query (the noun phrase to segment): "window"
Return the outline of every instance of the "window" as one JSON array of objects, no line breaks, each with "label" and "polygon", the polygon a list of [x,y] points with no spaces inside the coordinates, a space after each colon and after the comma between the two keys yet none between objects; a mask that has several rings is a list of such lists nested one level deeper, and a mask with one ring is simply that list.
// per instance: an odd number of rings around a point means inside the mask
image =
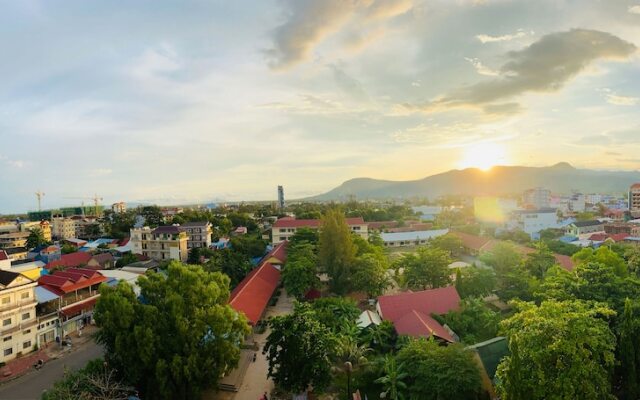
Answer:
[{"label": "window", "polygon": [[25,320],[30,318],[30,313],[23,313],[22,316],[22,320]]},{"label": "window", "polygon": [[10,301],[10,297],[8,296],[1,298],[1,304],[8,304]]},{"label": "window", "polygon": [[27,341],[23,343],[23,349],[26,349],[31,347],[31,341]]},{"label": "window", "polygon": [[11,340],[12,338],[12,336],[6,336],[8,337],[3,338],[3,342],[6,342]]},{"label": "window", "polygon": [[21,299],[28,299],[30,296],[29,292],[25,292],[21,293]]},{"label": "window", "polygon": [[5,357],[11,355],[13,352],[13,348],[8,348],[4,350],[4,355]]},{"label": "window", "polygon": [[30,329],[23,331],[23,335],[27,335],[31,333],[31,329]]},{"label": "window", "polygon": [[6,326],[11,325],[12,320],[10,319],[12,318],[10,318],[3,320],[2,325],[2,326]]}]

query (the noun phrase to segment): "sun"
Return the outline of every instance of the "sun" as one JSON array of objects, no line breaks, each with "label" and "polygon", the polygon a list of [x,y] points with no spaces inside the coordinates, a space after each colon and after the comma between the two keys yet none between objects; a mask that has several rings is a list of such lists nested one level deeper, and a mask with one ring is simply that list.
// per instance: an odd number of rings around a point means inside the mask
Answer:
[{"label": "sun", "polygon": [[505,146],[501,144],[493,142],[483,142],[466,146],[462,153],[462,157],[459,163],[459,168],[463,169],[468,168],[477,168],[486,171],[497,165],[503,165],[507,163],[507,152]]}]

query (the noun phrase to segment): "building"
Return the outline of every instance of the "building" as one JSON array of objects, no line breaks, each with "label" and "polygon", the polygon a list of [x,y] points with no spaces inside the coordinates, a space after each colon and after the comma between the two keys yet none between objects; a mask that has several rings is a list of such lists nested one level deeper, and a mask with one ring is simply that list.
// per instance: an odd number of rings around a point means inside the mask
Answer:
[{"label": "building", "polygon": [[[272,226],[271,232],[272,236],[272,244],[276,245],[288,239],[295,234],[297,229],[302,228],[319,229],[321,225],[322,221],[318,219],[297,219],[290,217],[285,217],[277,220]],[[352,231],[365,239],[368,239],[368,225],[361,216],[356,218],[346,218],[346,222]]]},{"label": "building", "polygon": [[45,265],[45,269],[49,271],[56,269],[63,269],[83,267],[87,265],[89,261],[92,257],[90,253],[84,252],[73,252],[75,253],[64,254],[60,256],[60,258],[49,262]]},{"label": "building", "polygon": [[452,332],[436,321],[431,315],[436,314],[440,315],[459,310],[460,297],[454,285],[447,287],[415,292],[408,292],[378,297],[377,312],[382,318],[393,323],[398,335],[407,335],[415,337],[434,337],[438,340],[451,343],[455,341]]},{"label": "building", "polygon": [[36,343],[36,303],[35,292],[36,282],[19,273],[4,270],[0,270],[0,362],[6,362],[34,350]]},{"label": "building", "polygon": [[528,210],[516,210],[511,213],[511,218],[507,226],[511,229],[518,229],[523,231],[528,234],[534,239],[541,230],[560,227],[555,209],[549,208],[544,209]]},{"label": "building", "polygon": [[576,212],[584,212],[586,209],[586,199],[584,195],[580,193],[574,193],[569,199],[569,207],[570,211]]},{"label": "building", "polygon": [[393,232],[389,233],[383,232],[380,235],[385,247],[403,247],[425,245],[433,238],[445,235],[450,231],[447,229],[442,229],[438,230],[415,231],[411,232]]},{"label": "building", "polygon": [[105,252],[106,253],[95,254],[87,263],[86,268],[96,270],[107,270],[115,268],[115,261],[113,256],[111,253]]},{"label": "building", "polygon": [[210,222],[206,221],[200,222],[188,222],[181,225],[187,233],[188,237],[187,245],[188,249],[195,248],[207,248],[211,246],[212,242],[211,236],[212,234],[212,226]]},{"label": "building", "polygon": [[118,202],[112,204],[111,208],[114,213],[125,213],[127,209],[126,207],[126,203],[124,202]]},{"label": "building", "polygon": [[526,208],[539,209],[550,208],[551,191],[547,189],[540,187],[529,189],[523,193],[523,206]]},{"label": "building", "polygon": [[284,191],[283,187],[284,186],[280,185],[278,187],[278,209],[282,210],[285,208]]},{"label": "building", "polygon": [[619,222],[621,223],[610,223],[604,224],[603,228],[605,233],[610,234],[626,234],[630,236],[632,235],[632,231],[635,225],[626,223]]},{"label": "building", "polygon": [[76,237],[75,223],[72,219],[64,217],[56,217],[52,219],[52,236],[57,239],[70,239]]},{"label": "building", "polygon": [[0,235],[0,248],[6,249],[11,248],[22,247],[26,247],[27,239],[30,234],[29,232],[15,232],[13,233],[7,233]]},{"label": "building", "polygon": [[81,216],[79,215],[71,217],[72,222],[73,220],[75,234],[77,238],[91,239],[95,239],[101,235],[101,230],[100,225],[96,217],[92,216]]},{"label": "building", "polygon": [[634,218],[640,218],[640,182],[635,184],[631,185],[628,195],[628,207],[631,214]]},{"label": "building", "polygon": [[136,228],[131,229],[131,234],[132,252],[146,256],[159,261],[166,260],[176,260],[186,262],[188,255],[188,236],[183,227],[175,226],[161,226],[154,229],[148,227]]},{"label": "building", "polygon": [[577,221],[569,225],[566,229],[566,233],[577,236],[598,232],[604,232],[604,225],[601,221],[595,220],[590,220],[588,221]]}]

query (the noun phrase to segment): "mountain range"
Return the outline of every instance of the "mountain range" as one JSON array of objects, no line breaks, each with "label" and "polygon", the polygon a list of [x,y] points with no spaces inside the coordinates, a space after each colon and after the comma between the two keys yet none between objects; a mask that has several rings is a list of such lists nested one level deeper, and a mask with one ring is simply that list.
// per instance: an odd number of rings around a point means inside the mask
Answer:
[{"label": "mountain range", "polygon": [[417,180],[403,181],[393,181],[368,178],[357,178],[346,181],[339,186],[323,194],[308,198],[305,200],[318,201],[345,200],[353,197],[360,200],[377,199],[435,198],[447,195],[498,195],[517,194],[534,187],[543,187],[559,194],[568,194],[574,191],[585,193],[619,193],[627,192],[631,183],[640,182],[640,171],[610,171],[583,169],[578,169],[565,162],[546,167],[502,166],[495,166],[488,171],[472,168],[461,170],[452,170]]}]

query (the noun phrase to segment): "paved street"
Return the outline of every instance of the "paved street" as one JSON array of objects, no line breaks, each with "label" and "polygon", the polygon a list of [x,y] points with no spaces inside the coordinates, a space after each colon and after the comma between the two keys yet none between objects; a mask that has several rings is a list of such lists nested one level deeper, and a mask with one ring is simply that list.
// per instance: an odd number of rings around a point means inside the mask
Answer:
[{"label": "paved street", "polygon": [[72,370],[78,369],[82,367],[90,360],[102,356],[102,348],[93,341],[89,341],[62,357],[48,362],[38,371],[33,371],[6,384],[0,386],[0,399],[5,400],[26,400],[39,399],[43,391],[52,387],[54,382],[62,378],[65,367]]}]

